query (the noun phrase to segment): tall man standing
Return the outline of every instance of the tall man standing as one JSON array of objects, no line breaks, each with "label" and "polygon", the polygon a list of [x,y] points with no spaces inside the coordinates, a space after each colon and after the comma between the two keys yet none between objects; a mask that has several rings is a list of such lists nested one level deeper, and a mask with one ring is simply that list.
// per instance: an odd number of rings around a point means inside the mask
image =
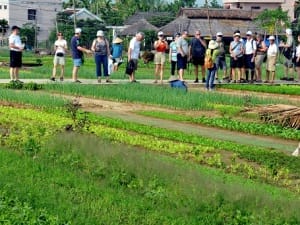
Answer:
[{"label": "tall man standing", "polygon": [[73,82],[81,83],[82,82],[78,80],[78,72],[81,65],[82,67],[83,61],[83,52],[90,53],[92,52],[81,45],[80,40],[81,32],[82,32],[81,28],[76,28],[75,31],[75,35],[72,37],[71,42],[71,47],[73,62],[73,67],[72,76]]},{"label": "tall man standing", "polygon": [[140,46],[141,42],[144,38],[144,33],[140,32],[138,32],[131,40],[129,44],[128,51],[128,62],[131,60],[134,64],[134,69],[131,75],[129,75],[129,78],[130,82],[136,82],[135,77],[135,71],[136,71],[138,66],[138,62],[140,51]]},{"label": "tall man standing", "polygon": [[188,42],[186,40],[188,33],[187,31],[183,31],[181,36],[176,43],[177,45],[177,67],[179,78],[179,80],[183,81],[184,71],[187,67],[187,60],[189,52]]},{"label": "tall man standing", "polygon": [[13,26],[11,35],[9,37],[10,58],[10,78],[13,82],[13,80],[20,82],[19,77],[19,69],[21,68],[22,64],[22,52],[24,48],[24,44],[22,44],[19,34],[20,30],[21,29],[17,26]]},{"label": "tall man standing", "polygon": [[193,82],[197,83],[199,82],[198,75],[199,65],[201,66],[202,80],[203,84],[205,81],[205,71],[204,64],[205,52],[207,47],[206,43],[201,37],[201,32],[198,30],[197,30],[194,37],[191,41],[191,44],[189,50],[190,55],[190,59],[192,63],[194,66],[195,77],[195,81]]}]

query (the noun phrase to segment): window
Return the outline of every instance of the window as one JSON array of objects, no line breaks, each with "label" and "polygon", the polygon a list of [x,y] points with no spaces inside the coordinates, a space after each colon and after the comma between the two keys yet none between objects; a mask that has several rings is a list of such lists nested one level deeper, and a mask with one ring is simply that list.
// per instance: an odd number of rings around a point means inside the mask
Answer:
[{"label": "window", "polygon": [[0,5],[0,11],[2,9],[2,5]]},{"label": "window", "polygon": [[28,9],[28,20],[36,20],[36,9]]},{"label": "window", "polygon": [[7,10],[7,5],[4,5],[4,10]]},{"label": "window", "polygon": [[251,9],[254,10],[260,10],[262,8],[259,6],[252,6]]}]

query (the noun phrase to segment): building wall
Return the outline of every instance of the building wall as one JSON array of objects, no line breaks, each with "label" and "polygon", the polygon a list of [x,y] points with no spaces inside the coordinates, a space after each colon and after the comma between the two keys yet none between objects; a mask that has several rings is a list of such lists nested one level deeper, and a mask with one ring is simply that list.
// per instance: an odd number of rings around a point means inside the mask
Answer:
[{"label": "building wall", "polygon": [[262,11],[265,9],[275,9],[281,6],[283,10],[288,12],[289,17],[293,20],[295,19],[294,16],[294,0],[263,0],[265,1],[257,0],[223,0],[224,8],[237,9],[249,10]]},{"label": "building wall", "polygon": [[[4,10],[0,10],[0,19],[6,19],[8,22],[10,27],[16,25],[22,27],[24,24],[29,23],[36,24],[39,29],[38,35],[37,37],[38,41],[43,41],[47,40],[51,31],[55,26],[55,22],[56,14],[62,10],[62,4],[63,0],[26,0],[22,1],[12,0],[2,0],[0,4],[7,4],[8,7],[6,11]],[[35,17],[29,19],[28,16],[29,10],[37,11]]]}]

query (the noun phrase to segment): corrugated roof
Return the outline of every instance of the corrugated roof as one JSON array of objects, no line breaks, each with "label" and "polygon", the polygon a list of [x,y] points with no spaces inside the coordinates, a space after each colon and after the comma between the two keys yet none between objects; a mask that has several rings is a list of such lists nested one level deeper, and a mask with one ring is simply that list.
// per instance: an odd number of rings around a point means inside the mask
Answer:
[{"label": "corrugated roof", "polygon": [[183,30],[187,30],[190,36],[193,36],[196,30],[200,30],[203,37],[204,36],[214,36],[218,32],[223,32],[224,36],[231,37],[236,29],[240,30],[242,36],[245,35],[248,30],[250,30],[253,32],[261,32],[257,26],[251,21],[240,20],[220,19],[212,19],[208,20],[207,18],[203,19],[191,19],[183,17],[178,17],[173,21],[159,29],[165,33],[165,34],[170,36],[174,35],[174,33],[178,32],[182,32]]},{"label": "corrugated roof", "polygon": [[142,19],[137,22],[131,25],[130,25],[123,30],[120,34],[121,35],[130,35],[130,36],[134,35],[139,31],[147,30],[151,30],[158,31],[158,28],[151,24],[147,21],[144,19]]}]

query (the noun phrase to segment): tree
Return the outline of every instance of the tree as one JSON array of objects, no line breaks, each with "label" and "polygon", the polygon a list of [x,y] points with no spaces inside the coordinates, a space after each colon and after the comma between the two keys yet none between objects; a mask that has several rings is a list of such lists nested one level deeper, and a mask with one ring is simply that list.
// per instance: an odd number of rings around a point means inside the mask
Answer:
[{"label": "tree", "polygon": [[38,32],[38,28],[34,26],[36,25],[32,23],[26,23],[25,25],[24,23],[20,31],[20,36],[22,40],[23,43],[25,43],[27,48],[34,48],[32,47],[36,46],[36,37],[37,33],[35,32]]},{"label": "tree", "polygon": [[269,10],[267,9],[260,13],[254,21],[260,28],[264,30],[269,34],[276,34],[280,32],[286,28],[291,26],[290,21],[290,19],[287,11],[284,11],[280,8],[273,10]]},{"label": "tree", "polygon": [[9,28],[8,21],[4,19],[0,19],[0,31],[2,35],[3,36],[4,36],[8,29]]}]

